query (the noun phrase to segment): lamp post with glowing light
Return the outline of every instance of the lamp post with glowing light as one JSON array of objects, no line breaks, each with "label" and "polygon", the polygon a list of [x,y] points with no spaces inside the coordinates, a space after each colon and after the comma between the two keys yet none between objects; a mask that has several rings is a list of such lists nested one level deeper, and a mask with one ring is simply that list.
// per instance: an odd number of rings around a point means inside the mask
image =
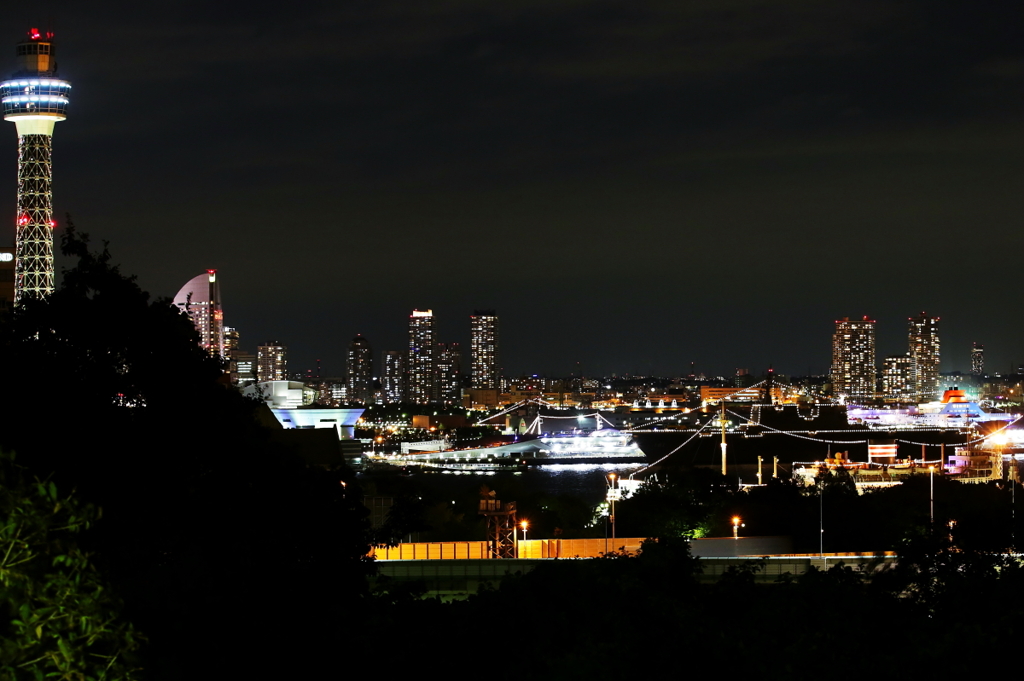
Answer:
[{"label": "lamp post with glowing light", "polygon": [[615,501],[620,498],[621,492],[617,484],[618,476],[614,473],[608,474],[608,492],[607,497],[610,504],[610,513],[609,518],[611,526],[611,537],[614,542],[616,537],[615,520]]},{"label": "lamp post with glowing light", "polygon": [[735,516],[732,518],[733,532],[733,538],[738,540],[738,532],[740,527],[743,526],[745,527],[745,524],[741,524],[741,519],[739,516]]},{"label": "lamp post with glowing light", "polygon": [[935,465],[929,466],[930,482],[930,524],[934,527],[934,475]]}]

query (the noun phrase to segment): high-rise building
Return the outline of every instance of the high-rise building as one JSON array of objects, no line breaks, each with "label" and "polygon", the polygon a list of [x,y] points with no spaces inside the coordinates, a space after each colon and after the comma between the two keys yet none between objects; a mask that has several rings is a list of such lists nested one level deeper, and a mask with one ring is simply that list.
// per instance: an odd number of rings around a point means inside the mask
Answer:
[{"label": "high-rise building", "polygon": [[51,141],[55,123],[66,119],[71,84],[57,77],[57,66],[53,34],[33,28],[28,33],[28,38],[18,43],[16,50],[16,69],[11,78],[0,83],[0,98],[5,119],[15,122],[19,139],[17,207],[16,220],[15,301],[28,297],[42,297],[54,292],[54,277],[52,187]]},{"label": "high-rise building", "polygon": [[899,403],[910,402],[914,401],[913,388],[911,379],[912,375],[913,361],[909,354],[887,356],[883,359],[882,368],[882,388],[883,396],[886,401]]},{"label": "high-rise building", "polygon": [[971,361],[971,373],[978,378],[984,374],[984,345],[975,342],[972,344]]},{"label": "high-rise building", "polygon": [[371,401],[373,389],[372,350],[368,340],[360,334],[355,337],[349,344],[346,363],[347,371],[346,385],[347,389],[347,400],[366,404]]},{"label": "high-rise building", "polygon": [[240,333],[236,328],[232,327],[224,326],[224,352],[225,356],[230,357],[233,351],[239,348],[240,338]]},{"label": "high-rise building", "polygon": [[258,346],[257,355],[257,382],[287,380],[287,347],[278,341],[269,340],[264,344]]},{"label": "high-rise building", "polygon": [[495,389],[499,387],[499,333],[498,318],[494,310],[476,310],[471,317],[471,386],[475,389]]},{"label": "high-rise building", "polygon": [[200,345],[212,355],[226,359],[228,355],[225,345],[225,335],[221,302],[216,270],[212,269],[191,279],[180,289],[173,300],[173,304],[177,306],[190,317],[200,336]]},{"label": "high-rise building", "polygon": [[940,382],[939,378],[940,362],[940,346],[938,330],[940,318],[927,316],[923,311],[919,317],[908,319],[908,353],[913,360],[912,373],[912,382],[915,399],[922,402],[937,400],[940,396]]},{"label": "high-rise building", "polygon": [[413,310],[409,320],[409,348],[406,367],[406,395],[408,400],[415,403],[424,404],[434,401],[435,368],[434,364],[435,342],[435,321],[431,310]]},{"label": "high-rise building", "polygon": [[461,352],[459,342],[451,343],[438,343],[436,349],[435,366],[436,370],[435,383],[435,400],[445,405],[461,404],[462,397],[461,376]]},{"label": "high-rise building", "polygon": [[404,374],[406,353],[396,350],[392,350],[383,352],[382,359],[382,372],[381,379],[383,398],[384,402],[390,404],[401,402],[404,398],[405,390],[405,378]]},{"label": "high-rise building", "polygon": [[245,352],[238,348],[233,348],[230,353],[229,371],[232,383],[240,387],[248,386],[256,381],[257,365],[257,355],[250,352]]},{"label": "high-rise building", "polygon": [[833,395],[844,396],[848,399],[861,400],[871,398],[875,395],[875,321],[865,316],[860,320],[851,321],[848,317],[835,321],[836,329],[833,335],[832,352],[832,368],[831,373]]}]

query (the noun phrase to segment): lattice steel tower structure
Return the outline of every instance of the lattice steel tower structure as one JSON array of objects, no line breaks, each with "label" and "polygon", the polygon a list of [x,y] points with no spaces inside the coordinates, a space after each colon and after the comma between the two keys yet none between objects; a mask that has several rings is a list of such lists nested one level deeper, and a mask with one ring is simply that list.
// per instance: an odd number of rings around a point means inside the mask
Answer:
[{"label": "lattice steel tower structure", "polygon": [[5,119],[16,123],[19,140],[18,181],[16,228],[15,304],[24,298],[35,298],[47,296],[54,291],[54,275],[53,238],[51,141],[55,122],[65,120],[71,84],[57,77],[57,66],[53,34],[33,28],[28,33],[28,38],[17,44],[17,67],[11,78],[0,83],[0,98]]}]

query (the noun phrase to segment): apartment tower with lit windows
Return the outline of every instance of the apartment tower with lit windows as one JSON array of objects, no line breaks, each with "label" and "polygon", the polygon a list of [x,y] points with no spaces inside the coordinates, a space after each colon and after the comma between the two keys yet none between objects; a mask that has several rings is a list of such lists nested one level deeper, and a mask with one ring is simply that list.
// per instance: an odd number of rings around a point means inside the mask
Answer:
[{"label": "apartment tower with lit windows", "polygon": [[409,318],[409,346],[406,365],[406,400],[423,405],[435,401],[435,352],[436,348],[435,319],[431,310],[413,310]]},{"label": "apartment tower with lit windows", "polygon": [[276,381],[287,380],[287,347],[278,341],[270,340],[257,347],[257,382]]},{"label": "apartment tower with lit windows", "polygon": [[911,381],[915,398],[922,403],[940,399],[940,345],[938,331],[940,318],[928,316],[924,311],[919,317],[908,318],[908,353],[913,360]]},{"label": "apartment tower with lit windows", "polygon": [[365,404],[371,401],[373,393],[373,373],[372,350],[368,340],[360,333],[348,345],[346,368],[346,384],[348,400]]},{"label": "apartment tower with lit windows", "polygon": [[406,353],[396,350],[390,350],[382,353],[381,372],[381,378],[382,396],[385,403],[390,404],[402,402],[405,394],[405,367]]},{"label": "apartment tower with lit windows", "polygon": [[18,43],[16,49],[16,69],[10,78],[0,83],[0,99],[3,107],[4,119],[15,123],[18,136],[18,185],[16,218],[15,303],[26,297],[37,298],[47,296],[54,291],[54,260],[52,192],[52,137],[55,123],[66,119],[71,85],[58,77],[53,34],[33,28],[29,30],[27,38]]},{"label": "apartment tower with lit windows", "polygon": [[837,321],[832,344],[832,367],[831,371],[832,391],[834,395],[844,397],[848,400],[862,400],[874,398],[876,390],[875,337],[875,321],[866,316],[859,320],[851,320],[847,317]]},{"label": "apartment tower with lit windows", "polygon": [[476,310],[471,317],[471,387],[475,389],[499,389],[499,332],[498,317],[494,310]]},{"label": "apartment tower with lit windows", "polygon": [[972,342],[971,361],[971,373],[976,377],[980,377],[984,375],[984,345],[976,342]]}]

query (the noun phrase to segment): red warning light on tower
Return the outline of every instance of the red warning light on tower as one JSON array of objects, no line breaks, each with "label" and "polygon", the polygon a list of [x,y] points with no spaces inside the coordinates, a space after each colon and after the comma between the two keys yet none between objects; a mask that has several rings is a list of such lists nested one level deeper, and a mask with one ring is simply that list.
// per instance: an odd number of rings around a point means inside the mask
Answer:
[{"label": "red warning light on tower", "polygon": [[18,226],[23,226],[29,223],[29,217],[27,214],[23,214],[18,218],[17,222]]}]

